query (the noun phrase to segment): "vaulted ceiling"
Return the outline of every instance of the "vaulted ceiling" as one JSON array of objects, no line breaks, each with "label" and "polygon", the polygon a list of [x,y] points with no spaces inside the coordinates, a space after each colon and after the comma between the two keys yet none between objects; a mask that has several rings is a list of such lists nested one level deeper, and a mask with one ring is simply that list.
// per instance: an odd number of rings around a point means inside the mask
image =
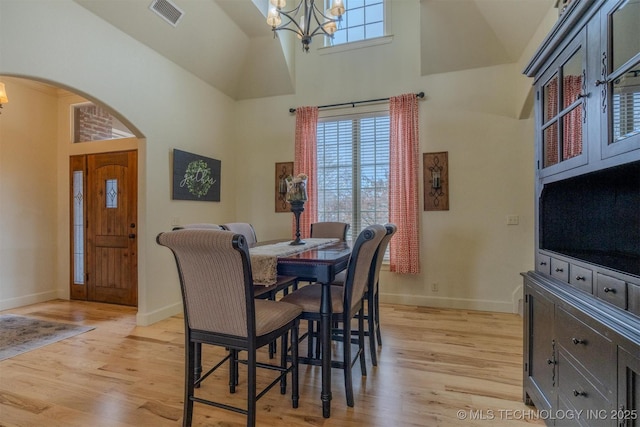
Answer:
[{"label": "vaulted ceiling", "polygon": [[[273,35],[265,20],[268,0],[172,0],[185,13],[176,27],[170,25],[148,8],[152,0],[74,0],[79,4],[142,43],[156,51],[234,99],[246,99],[295,93],[290,62],[291,57],[281,43],[273,40]],[[544,17],[553,5],[555,0],[392,0],[392,4],[398,1],[420,1],[420,34],[421,74],[427,75],[516,62]]]}]

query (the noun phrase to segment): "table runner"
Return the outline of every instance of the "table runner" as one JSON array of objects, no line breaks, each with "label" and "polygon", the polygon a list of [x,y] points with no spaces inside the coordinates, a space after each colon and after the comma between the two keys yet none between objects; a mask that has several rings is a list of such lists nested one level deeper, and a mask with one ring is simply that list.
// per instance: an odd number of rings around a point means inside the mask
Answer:
[{"label": "table runner", "polygon": [[287,256],[306,251],[312,248],[339,241],[339,239],[333,238],[306,238],[304,245],[290,245],[290,241],[282,242],[250,248],[250,254],[253,278],[255,284],[268,286],[276,283],[277,273],[277,257]]}]

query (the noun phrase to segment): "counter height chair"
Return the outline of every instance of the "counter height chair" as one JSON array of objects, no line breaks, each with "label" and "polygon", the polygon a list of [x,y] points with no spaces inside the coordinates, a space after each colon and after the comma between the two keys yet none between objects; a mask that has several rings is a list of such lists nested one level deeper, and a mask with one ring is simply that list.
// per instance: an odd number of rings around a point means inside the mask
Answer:
[{"label": "counter height chair", "polygon": [[342,241],[346,241],[346,236],[348,231],[350,227],[350,224],[342,222],[319,222],[315,223],[312,223],[310,227],[310,238],[338,238]]},{"label": "counter height chair", "polygon": [[239,234],[242,234],[245,238],[249,247],[253,247],[257,242],[257,236],[254,228],[251,223],[237,222],[228,223],[222,224],[222,227],[227,230],[232,231]]},{"label": "counter height chair", "polygon": [[[375,255],[370,274],[370,280],[363,299],[367,302],[367,311],[364,318],[367,322],[367,330],[364,335],[369,337],[369,343],[372,365],[377,367],[377,353],[376,338],[377,340],[377,345],[381,346],[382,342],[380,329],[379,304],[379,274],[384,257],[390,241],[397,230],[397,226],[392,223],[385,224],[386,234],[383,238]],[[342,286],[346,277],[340,273],[332,284]]]},{"label": "counter height chair", "polygon": [[186,224],[181,226],[177,226],[173,228],[173,230],[188,229],[211,229],[220,230],[225,229],[220,225],[212,223],[193,223],[191,224]]},{"label": "counter height chair", "polygon": [[[362,375],[366,377],[366,369],[364,351],[364,343],[363,298],[369,279],[372,263],[381,240],[386,234],[386,227],[377,224],[365,228],[359,235],[354,244],[348,263],[344,286],[331,286],[332,310],[330,323],[341,323],[344,332],[342,341],[343,351],[342,361],[332,361],[332,367],[342,368],[344,372],[347,406],[354,407],[354,401],[352,379],[352,367],[359,358],[360,362]],[[301,288],[283,297],[281,301],[299,305],[303,310],[301,318],[315,322],[320,322],[320,308],[322,284],[312,284]],[[351,319],[358,316],[358,350],[353,360],[351,356]],[[321,361],[312,359],[309,353],[307,362],[317,364]],[[323,337],[318,333],[320,340],[331,339],[331,337]],[[312,335],[306,335],[310,341]],[[321,357],[327,357],[324,353]]]},{"label": "counter height chair", "polygon": [[[258,288],[255,292],[255,297],[261,299],[275,300],[278,292],[283,291],[281,292],[285,295],[289,293],[290,288],[297,289],[298,283],[298,277],[292,276],[277,275],[275,284]],[[221,224],[221,228],[241,234],[245,237],[249,247],[252,247],[256,245],[258,241],[254,227],[250,223],[238,222],[234,222],[230,223]],[[275,342],[268,348],[271,359],[277,350]]]},{"label": "counter height chair", "polygon": [[[256,425],[256,401],[279,382],[282,394],[286,394],[286,375],[291,372],[292,404],[295,409],[298,405],[298,318],[302,311],[300,307],[289,303],[255,299],[248,245],[244,236],[227,230],[199,229],[184,229],[158,234],[157,243],[172,250],[176,261],[182,294],[185,326],[185,388],[183,426],[192,426],[194,401],[247,415],[247,426],[252,427]],[[229,359],[229,392],[234,393],[237,385],[238,363],[247,363],[247,409],[195,396],[195,388]],[[210,345],[228,348],[229,353],[197,380],[194,375],[197,345]],[[278,338],[282,339],[280,365],[257,362],[257,350]],[[278,371],[278,376],[257,395],[256,372],[257,367]],[[238,360],[240,351],[247,351],[247,360]],[[291,335],[291,346],[287,345],[289,331]],[[290,347],[291,357],[286,356]]]}]

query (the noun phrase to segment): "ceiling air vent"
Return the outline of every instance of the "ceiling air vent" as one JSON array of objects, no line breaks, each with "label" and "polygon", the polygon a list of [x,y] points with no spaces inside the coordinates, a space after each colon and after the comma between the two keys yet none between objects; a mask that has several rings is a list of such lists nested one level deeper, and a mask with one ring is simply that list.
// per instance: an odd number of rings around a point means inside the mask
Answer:
[{"label": "ceiling air vent", "polygon": [[185,13],[172,2],[168,0],[153,0],[149,7],[153,11],[157,14],[163,19],[169,23],[173,26],[176,27],[178,23],[184,14]]}]

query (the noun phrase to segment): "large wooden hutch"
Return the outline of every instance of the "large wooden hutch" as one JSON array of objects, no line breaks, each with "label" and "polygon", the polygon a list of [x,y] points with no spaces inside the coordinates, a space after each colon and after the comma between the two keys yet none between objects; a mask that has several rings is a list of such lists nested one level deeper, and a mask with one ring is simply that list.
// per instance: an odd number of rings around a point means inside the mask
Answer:
[{"label": "large wooden hutch", "polygon": [[524,272],[524,401],[545,412],[547,425],[614,426],[640,426],[640,252],[640,0],[572,0],[523,72],[534,79],[535,101],[536,202],[535,271]]}]

